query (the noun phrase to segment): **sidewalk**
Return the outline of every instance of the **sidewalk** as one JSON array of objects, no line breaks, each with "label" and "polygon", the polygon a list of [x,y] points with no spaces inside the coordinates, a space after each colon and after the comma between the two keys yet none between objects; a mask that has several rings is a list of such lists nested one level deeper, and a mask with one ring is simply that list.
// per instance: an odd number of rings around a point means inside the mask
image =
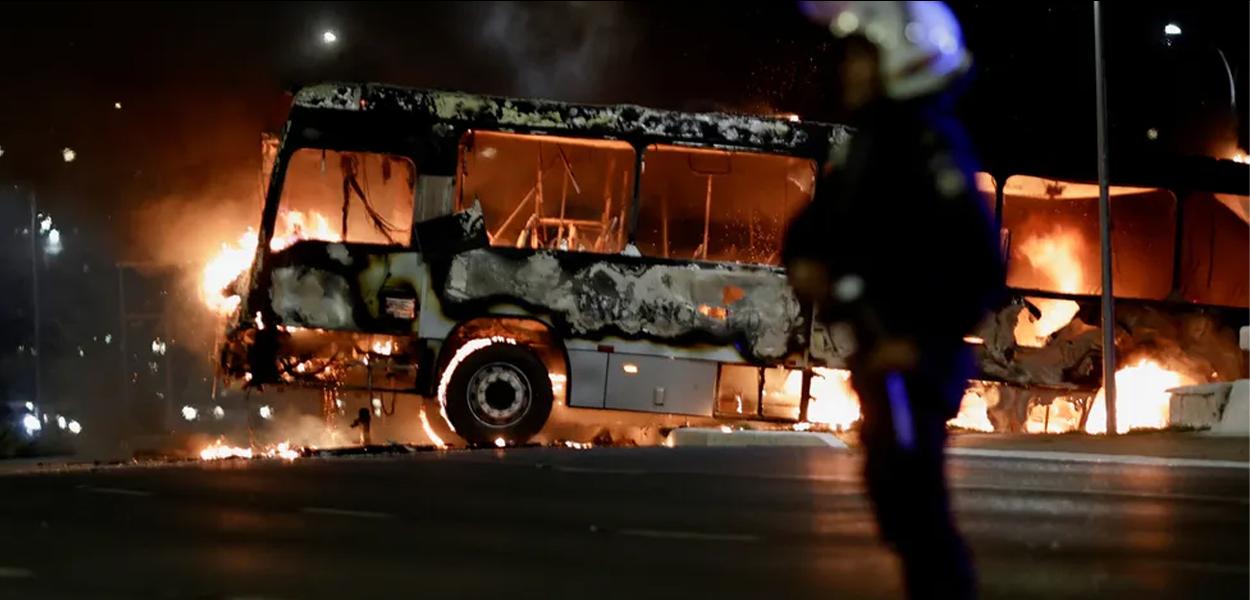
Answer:
[{"label": "sidewalk", "polygon": [[1250,437],[1222,437],[1206,435],[1200,432],[1164,432],[1132,433],[1114,436],[1073,434],[995,434],[965,433],[953,434],[950,438],[950,447],[964,449],[1142,456],[1161,458],[1248,462],[1250,458]]}]

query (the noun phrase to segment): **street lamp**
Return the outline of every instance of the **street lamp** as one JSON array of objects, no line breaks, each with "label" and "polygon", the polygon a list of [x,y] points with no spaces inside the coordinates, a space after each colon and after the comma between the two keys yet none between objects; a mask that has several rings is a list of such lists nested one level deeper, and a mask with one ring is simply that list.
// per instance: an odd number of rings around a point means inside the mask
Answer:
[{"label": "street lamp", "polygon": [[1164,28],[1164,34],[1167,36],[1178,36],[1182,34],[1182,29],[1178,24],[1174,23],[1167,23]]},{"label": "street lamp", "polygon": [[333,45],[338,41],[338,37],[335,31],[331,30],[325,30],[321,36],[323,43],[327,45]]}]

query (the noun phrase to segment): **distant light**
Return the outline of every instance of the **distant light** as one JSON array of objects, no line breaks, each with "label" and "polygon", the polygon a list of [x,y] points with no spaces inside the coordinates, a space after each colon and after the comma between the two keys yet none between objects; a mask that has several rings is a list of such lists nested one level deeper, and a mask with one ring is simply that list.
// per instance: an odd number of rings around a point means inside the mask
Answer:
[{"label": "distant light", "polygon": [[273,418],[273,411],[269,405],[263,405],[258,409],[258,413],[260,417],[267,420]]},{"label": "distant light", "polygon": [[213,417],[219,420],[224,418],[225,413],[224,409],[220,406],[215,406],[212,411]]},{"label": "distant light", "polygon": [[1174,23],[1169,23],[1165,25],[1164,31],[1165,35],[1170,36],[1177,36],[1182,34],[1182,29],[1178,24]]},{"label": "distant light", "polygon": [[165,355],[167,347],[166,343],[158,338],[157,338],[152,341],[151,345],[151,349],[154,354]]},{"label": "distant light", "polygon": [[48,233],[52,227],[52,221],[50,216],[43,216],[39,221],[39,233],[44,234]]},{"label": "distant light", "polygon": [[3,156],[5,152],[3,147],[1,145],[0,148],[0,157],[2,157]]},{"label": "distant light", "polygon": [[63,248],[61,241],[61,236],[58,229],[53,228],[49,231],[45,247],[46,252],[53,255],[59,254]]},{"label": "distant light", "polygon": [[66,429],[67,425],[66,419],[63,416],[59,415],[56,418],[58,428],[62,430]]},{"label": "distant light", "polygon": [[1150,140],[1156,140],[1159,135],[1158,129],[1153,127],[1148,129],[1146,133],[1146,137]]},{"label": "distant light", "polygon": [[76,158],[76,152],[72,148],[66,147],[61,151],[64,162],[68,163],[73,162]]},{"label": "distant light", "polygon": [[332,30],[327,30],[322,33],[322,39],[323,43],[328,44],[334,44],[338,41],[338,37],[336,33]]},{"label": "distant light", "polygon": [[506,447],[507,443],[502,437],[497,437],[495,441],[495,445],[500,448]]},{"label": "distant light", "polygon": [[31,414],[26,414],[22,420],[22,424],[28,435],[32,435],[42,429],[42,426],[38,418]]},{"label": "distant light", "polygon": [[24,405],[27,411],[31,411],[32,412],[35,410],[33,402],[27,401]]},{"label": "distant light", "polygon": [[122,104],[119,102],[115,102],[114,101],[113,106],[116,110],[118,110],[122,109]]},{"label": "distant light", "polygon": [[77,435],[82,432],[82,427],[79,422],[75,420],[71,420],[68,424],[68,429],[72,434]]},{"label": "distant light", "polygon": [[186,421],[192,421],[196,419],[198,415],[198,410],[194,407],[187,405],[181,408],[181,413],[183,417]]}]

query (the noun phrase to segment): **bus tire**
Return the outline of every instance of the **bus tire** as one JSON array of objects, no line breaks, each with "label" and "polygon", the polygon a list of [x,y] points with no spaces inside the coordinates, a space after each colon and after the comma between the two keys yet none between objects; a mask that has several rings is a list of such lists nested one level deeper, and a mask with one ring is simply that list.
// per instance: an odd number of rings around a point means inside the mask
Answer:
[{"label": "bus tire", "polygon": [[470,445],[498,445],[500,440],[507,444],[524,444],[540,431],[549,417],[553,401],[553,393],[547,367],[536,353],[521,345],[496,343],[473,352],[457,365],[449,380],[445,395],[447,417],[458,435]]}]

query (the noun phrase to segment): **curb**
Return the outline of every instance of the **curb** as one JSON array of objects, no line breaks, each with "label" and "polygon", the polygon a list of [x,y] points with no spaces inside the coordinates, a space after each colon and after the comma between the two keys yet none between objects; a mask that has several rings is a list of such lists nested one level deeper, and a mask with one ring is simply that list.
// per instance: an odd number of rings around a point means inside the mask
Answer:
[{"label": "curb", "polygon": [[671,431],[664,441],[664,445],[670,447],[825,447],[845,450],[848,446],[844,442],[831,434],[822,432],[735,430],[726,431],[718,428],[681,428]]}]

